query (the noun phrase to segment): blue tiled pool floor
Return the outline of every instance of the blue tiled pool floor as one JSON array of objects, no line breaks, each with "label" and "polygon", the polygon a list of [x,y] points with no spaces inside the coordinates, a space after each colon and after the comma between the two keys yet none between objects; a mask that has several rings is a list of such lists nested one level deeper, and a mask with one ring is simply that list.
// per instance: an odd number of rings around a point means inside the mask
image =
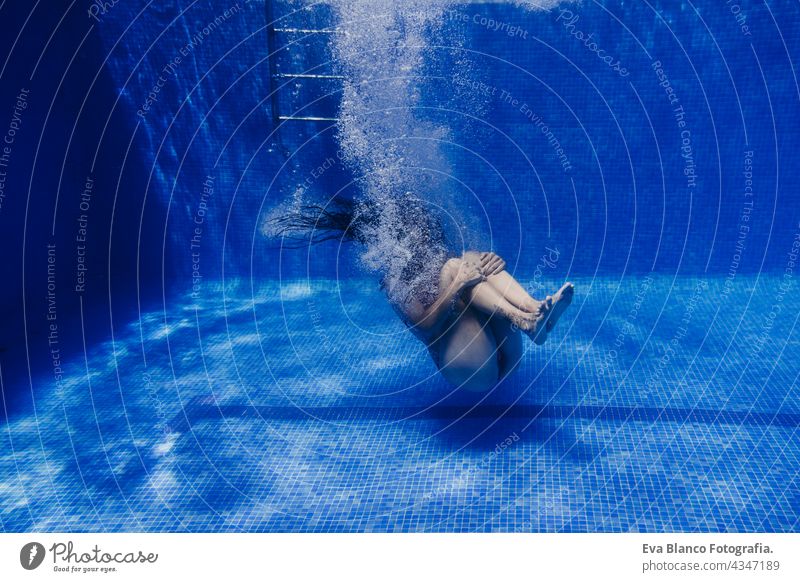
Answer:
[{"label": "blue tiled pool floor", "polygon": [[529,344],[519,372],[489,395],[457,394],[438,377],[423,347],[402,327],[370,281],[293,281],[260,285],[255,291],[243,280],[204,288],[205,301],[177,300],[164,311],[148,313],[67,367],[67,379],[58,390],[39,377],[35,414],[16,417],[0,429],[0,528],[13,531],[800,531],[800,499],[799,298],[776,276],[701,279],[654,277],[576,279],[577,300],[545,347]]}]

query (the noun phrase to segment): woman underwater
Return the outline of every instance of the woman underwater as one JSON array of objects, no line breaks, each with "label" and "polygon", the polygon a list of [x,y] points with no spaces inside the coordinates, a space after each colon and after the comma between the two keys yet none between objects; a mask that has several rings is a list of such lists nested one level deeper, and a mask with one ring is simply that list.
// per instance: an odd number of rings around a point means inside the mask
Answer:
[{"label": "woman underwater", "polygon": [[417,197],[407,193],[386,204],[378,205],[367,202],[338,201],[325,207],[310,205],[271,220],[274,235],[312,243],[335,239],[355,241],[367,247],[368,260],[381,274],[381,286],[395,311],[409,328],[426,346],[439,371],[450,384],[473,391],[488,391],[518,366],[523,354],[521,334],[525,333],[537,344],[543,344],[572,300],[575,286],[568,282],[553,295],[538,302],[505,269],[505,261],[492,252],[469,251],[458,254],[449,249],[441,223]]}]

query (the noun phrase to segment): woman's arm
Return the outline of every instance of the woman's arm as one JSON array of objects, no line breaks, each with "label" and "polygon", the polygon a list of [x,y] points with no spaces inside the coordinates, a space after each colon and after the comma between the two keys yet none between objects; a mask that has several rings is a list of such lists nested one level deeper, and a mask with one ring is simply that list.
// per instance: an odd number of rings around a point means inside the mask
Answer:
[{"label": "woman's arm", "polygon": [[438,299],[430,307],[426,308],[417,300],[413,299],[402,307],[403,312],[413,324],[416,329],[427,334],[438,333],[441,327],[446,321],[454,304],[463,290],[479,283],[485,278],[477,266],[458,259],[451,259],[443,266]]}]

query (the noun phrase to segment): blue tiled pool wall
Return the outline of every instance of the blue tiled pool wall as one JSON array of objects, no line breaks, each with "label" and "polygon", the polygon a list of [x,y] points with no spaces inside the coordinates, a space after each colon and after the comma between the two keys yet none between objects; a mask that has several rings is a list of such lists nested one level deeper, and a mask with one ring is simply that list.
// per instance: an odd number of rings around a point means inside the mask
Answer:
[{"label": "blue tiled pool wall", "polygon": [[[36,414],[16,418],[2,431],[0,525],[4,531],[493,531],[516,532],[539,531],[797,531],[800,508],[798,481],[798,317],[778,317],[767,330],[762,315],[772,305],[777,276],[743,276],[723,303],[697,299],[724,293],[724,279],[658,277],[576,278],[576,285],[586,293],[557,335],[544,346],[527,349],[518,373],[490,393],[468,396],[443,382],[423,350],[365,281],[341,281],[341,289],[323,282],[266,282],[251,297],[247,286],[228,288],[224,305],[212,295],[172,302],[167,323],[161,310],[146,311],[136,322],[118,326],[113,340],[94,345],[86,357],[65,362],[65,381],[38,396]],[[787,312],[798,313],[796,296],[785,297]],[[510,437],[513,443],[496,454],[497,445]]]},{"label": "blue tiled pool wall", "polygon": [[[425,109],[420,115],[447,125],[459,147],[445,148],[467,223],[476,224],[481,243],[502,253],[519,274],[532,273],[549,247],[560,251],[557,275],[613,272],[740,273],[782,269],[799,219],[791,156],[798,146],[795,125],[800,97],[791,61],[798,53],[800,8],[787,2],[746,6],[746,32],[727,5],[714,2],[569,2],[549,11],[532,11],[506,2],[452,5],[440,30],[431,32],[422,87],[423,107],[450,107],[448,112]],[[168,205],[169,279],[179,290],[191,283],[191,241],[207,175],[214,179],[202,230],[202,271],[211,278],[226,276],[282,277],[359,275],[351,256],[333,244],[307,252],[279,252],[259,230],[265,216],[336,149],[335,127],[288,122],[281,130],[282,149],[273,131],[263,2],[231,4],[231,13],[177,66],[140,123],[138,138],[146,166],[155,168],[148,205]],[[111,51],[110,67],[133,115],[141,107],[161,70],[226,9],[218,3],[202,2],[141,11],[143,1],[119,4],[103,19],[101,33]],[[330,55],[325,35],[313,35],[277,55],[285,71],[295,65],[325,72]],[[436,77],[465,63],[459,82],[489,93],[471,123],[464,116],[475,114],[475,97],[453,100],[453,79]],[[312,185],[323,201],[352,179],[353,172],[339,164]],[[306,12],[292,13],[305,3],[287,2],[273,6],[280,25],[308,24]],[[578,32],[589,35],[629,73],[623,77],[575,37]],[[336,95],[305,110],[335,115]],[[308,82],[294,92],[299,103],[319,95]],[[518,28],[513,36],[480,23],[490,20]],[[560,158],[540,125],[546,124],[565,152]],[[315,26],[325,26],[325,8],[314,10]],[[752,198],[745,197],[746,171],[752,170]],[[669,102],[666,81],[674,92],[674,103]]]}]

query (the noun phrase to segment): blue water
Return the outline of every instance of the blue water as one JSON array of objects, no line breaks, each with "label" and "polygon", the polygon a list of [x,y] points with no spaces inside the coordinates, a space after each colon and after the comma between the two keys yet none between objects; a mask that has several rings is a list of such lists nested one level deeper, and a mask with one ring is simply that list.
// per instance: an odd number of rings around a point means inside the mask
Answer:
[{"label": "blue water", "polygon": [[[214,2],[183,2],[167,7],[132,1],[116,4],[91,32],[106,92],[114,96],[120,138],[103,146],[122,156],[131,145],[133,168],[98,182],[134,207],[95,221],[97,233],[122,224],[122,262],[137,278],[92,280],[80,301],[65,282],[59,296],[63,375],[55,380],[44,331],[31,332],[0,353],[6,420],[0,430],[0,528],[4,531],[434,531],[439,532],[800,531],[800,346],[797,266],[800,208],[794,165],[800,97],[794,63],[800,52],[800,7],[786,2],[745,6],[747,31],[724,2],[571,3],[541,12],[510,3],[457,4],[427,37],[417,113],[421,119],[450,128],[446,190],[463,213],[453,219],[475,244],[502,254],[515,276],[536,295],[552,292],[566,279],[576,283],[575,301],[546,345],[527,344],[517,373],[486,394],[467,394],[444,383],[422,345],[400,323],[352,246],[285,250],[260,232],[264,218],[339,147],[335,125],[287,121],[276,133],[275,111],[335,117],[341,104],[336,80],[279,87],[278,100],[271,99],[265,4],[243,3],[176,68],[146,115],[136,115],[165,65],[225,8]],[[292,49],[273,56],[277,69],[336,73],[328,36],[278,40]],[[337,23],[326,5],[293,13],[303,2],[275,2],[274,15],[286,27],[329,27]],[[340,163],[312,182],[312,194],[354,193],[357,168]],[[588,33],[630,73],[620,77],[571,32]],[[568,168],[525,110],[543,118],[564,151]],[[458,92],[448,74],[459,66],[478,90]],[[683,127],[658,73],[661,67],[686,114]],[[695,180],[685,174],[684,129],[689,131]],[[480,23],[483,16],[522,30],[514,37]],[[199,278],[193,276],[193,235],[200,236]],[[45,311],[39,290],[24,313]],[[114,269],[95,254],[91,274]],[[73,222],[58,222],[71,242]],[[580,18],[567,30],[565,9]],[[209,175],[214,193],[200,198]],[[38,360],[17,374],[14,364]]]},{"label": "blue water", "polygon": [[[800,504],[797,469],[800,446],[796,320],[780,317],[770,331],[762,330],[762,311],[773,303],[767,291],[777,283],[774,277],[746,278],[729,297],[741,310],[701,300],[686,323],[683,307],[699,294],[721,293],[723,280],[654,278],[576,278],[577,305],[560,332],[543,348],[528,346],[519,374],[490,394],[468,399],[443,382],[417,343],[388,312],[370,280],[267,283],[255,290],[231,281],[223,305],[176,300],[165,323],[162,312],[144,313],[139,324],[127,325],[112,342],[94,347],[87,362],[74,362],[62,392],[50,394],[38,404],[35,416],[9,424],[1,460],[5,475],[2,518],[5,529],[67,530],[288,531],[797,531]],[[677,336],[682,347],[664,366],[664,353]],[[300,325],[310,311],[321,314],[312,329]],[[787,297],[785,308],[796,314],[800,303]],[[648,307],[632,315],[638,296]],[[761,344],[762,336],[788,338]]]}]

